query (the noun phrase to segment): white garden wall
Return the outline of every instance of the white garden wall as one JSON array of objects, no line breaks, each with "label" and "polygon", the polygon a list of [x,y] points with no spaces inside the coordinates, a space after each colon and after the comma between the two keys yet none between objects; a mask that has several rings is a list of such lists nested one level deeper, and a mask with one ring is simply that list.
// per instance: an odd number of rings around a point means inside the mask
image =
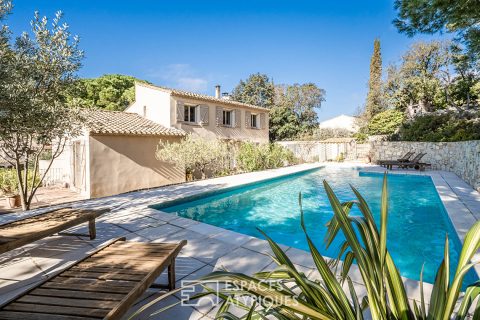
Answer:
[{"label": "white garden wall", "polygon": [[370,155],[373,162],[382,159],[397,159],[409,151],[417,153],[423,152],[427,154],[421,160],[432,164],[432,169],[439,170],[443,170],[453,172],[476,189],[480,191],[480,140],[475,141],[453,142],[409,142],[403,141],[399,142],[387,141],[377,141],[371,143]]}]

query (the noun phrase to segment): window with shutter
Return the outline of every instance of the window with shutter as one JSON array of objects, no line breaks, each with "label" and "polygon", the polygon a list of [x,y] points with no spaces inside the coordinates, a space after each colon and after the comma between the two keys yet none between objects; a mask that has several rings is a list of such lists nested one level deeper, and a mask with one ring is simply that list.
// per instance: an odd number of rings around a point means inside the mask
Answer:
[{"label": "window with shutter", "polygon": [[259,129],[260,127],[260,123],[259,119],[258,114],[251,114],[251,118],[250,122],[251,124],[251,128]]},{"label": "window with shutter", "polygon": [[184,117],[183,121],[185,122],[192,123],[197,123],[199,118],[198,109],[199,107],[196,105],[184,105]]},{"label": "window with shutter", "polygon": [[223,126],[232,126],[233,122],[233,112],[230,110],[223,110],[222,117],[222,122]]}]

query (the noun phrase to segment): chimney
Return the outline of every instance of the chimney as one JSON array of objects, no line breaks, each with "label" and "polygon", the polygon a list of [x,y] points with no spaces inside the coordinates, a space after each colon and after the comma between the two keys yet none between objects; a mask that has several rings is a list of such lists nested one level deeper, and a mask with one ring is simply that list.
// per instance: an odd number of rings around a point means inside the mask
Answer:
[{"label": "chimney", "polygon": [[216,85],[215,88],[215,98],[220,99],[221,95],[221,89],[220,85]]}]

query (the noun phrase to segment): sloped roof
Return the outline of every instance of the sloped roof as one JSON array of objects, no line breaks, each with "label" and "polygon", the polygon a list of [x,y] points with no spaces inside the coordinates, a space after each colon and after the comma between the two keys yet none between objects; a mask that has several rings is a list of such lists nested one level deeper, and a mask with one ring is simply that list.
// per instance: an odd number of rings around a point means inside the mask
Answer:
[{"label": "sloped roof", "polygon": [[145,118],[135,113],[122,112],[118,111],[96,110],[86,110],[87,124],[87,128],[91,133],[104,134],[133,135],[171,136],[181,136],[185,135],[185,131],[174,128],[168,128]]},{"label": "sloped roof", "polygon": [[205,95],[186,91],[164,87],[153,85],[143,82],[136,82],[136,84],[149,88],[169,92],[172,96],[196,99],[207,102],[220,103],[235,106],[244,107],[253,109],[261,111],[269,112],[269,109],[254,105],[231,100],[216,98],[212,96]]},{"label": "sloped roof", "polygon": [[358,124],[356,122],[356,118],[351,116],[343,115],[344,114],[341,115],[333,118],[320,122],[319,127],[322,129],[344,129],[353,132],[357,132],[359,128]]}]

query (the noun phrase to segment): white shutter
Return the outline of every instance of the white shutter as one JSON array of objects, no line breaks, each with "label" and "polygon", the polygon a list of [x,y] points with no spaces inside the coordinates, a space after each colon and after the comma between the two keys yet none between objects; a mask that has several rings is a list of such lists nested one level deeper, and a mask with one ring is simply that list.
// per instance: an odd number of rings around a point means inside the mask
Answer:
[{"label": "white shutter", "polygon": [[221,126],[223,123],[223,108],[218,106],[216,108],[216,126]]},{"label": "white shutter", "polygon": [[233,117],[233,127],[241,127],[241,110],[237,109],[236,109],[232,111]]},{"label": "white shutter", "polygon": [[261,113],[260,116],[260,125],[257,125],[257,127],[261,129],[265,129],[266,127],[266,117],[265,113]]},{"label": "white shutter", "polygon": [[208,125],[209,121],[209,106],[207,105],[201,105],[200,108],[200,120],[204,125]]},{"label": "white shutter", "polygon": [[177,107],[176,118],[176,122],[180,122],[184,121],[185,112],[184,109],[184,103],[180,101],[177,101]]},{"label": "white shutter", "polygon": [[249,111],[245,111],[245,127],[247,128],[251,128],[251,112]]}]

